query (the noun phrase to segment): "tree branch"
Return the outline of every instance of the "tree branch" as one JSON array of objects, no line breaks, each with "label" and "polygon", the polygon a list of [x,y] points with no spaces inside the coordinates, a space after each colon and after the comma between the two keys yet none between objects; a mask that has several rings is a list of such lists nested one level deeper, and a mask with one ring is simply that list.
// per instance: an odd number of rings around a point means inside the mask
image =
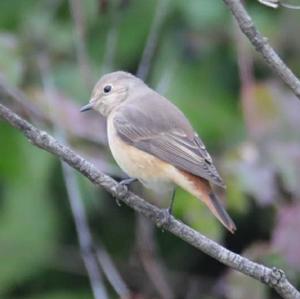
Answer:
[{"label": "tree branch", "polygon": [[259,0],[257,1],[264,5],[275,9],[282,7],[285,8],[297,10],[300,9],[300,6],[298,5],[294,5],[286,3],[281,2],[283,1],[277,0]]},{"label": "tree branch", "polygon": [[[110,177],[100,172],[89,162],[84,159],[66,146],[58,142],[57,140],[47,133],[38,129],[1,104],[0,105],[0,117],[5,120],[25,135],[32,144],[51,153],[64,161],[90,180],[94,184],[103,188],[116,198],[153,221],[157,226],[163,217],[164,211],[149,203],[126,189],[126,187],[120,185]],[[300,299],[300,294],[297,290],[287,279],[283,271],[275,268],[270,268],[254,262],[250,260],[232,252],[194,230],[171,216],[169,222],[163,226],[163,228],[200,250],[224,264],[246,275],[256,279],[268,285],[276,290],[284,299]]]},{"label": "tree branch", "polygon": [[[101,269],[118,294],[120,298],[129,298],[129,290],[114,267],[114,265],[105,249],[95,245],[91,231],[89,226],[83,201],[81,197],[80,190],[76,177],[75,170],[61,160],[63,176],[74,222],[79,242],[81,255],[88,274],[93,294],[95,299],[107,299],[108,295],[102,277]],[[54,81],[51,75],[49,58],[45,51],[37,55],[37,59],[45,94],[53,125],[53,134],[58,140],[68,145],[68,142],[63,129],[57,126],[56,118],[57,114],[54,98],[56,93],[55,90]],[[109,265],[110,267],[103,268],[102,265]],[[100,268],[96,261],[99,260]],[[109,279],[111,278],[119,278],[117,279]]]},{"label": "tree branch", "polygon": [[151,60],[154,54],[157,44],[159,36],[159,32],[163,23],[163,21],[167,13],[168,3],[169,5],[169,0],[162,0],[157,2],[157,4],[153,21],[151,25],[150,31],[148,36],[146,42],[142,55],[138,68],[136,76],[146,81],[146,78],[149,72],[151,64]]},{"label": "tree branch", "polygon": [[[63,177],[68,197],[67,195],[71,210],[79,243],[80,251],[89,279],[93,295],[95,299],[108,299],[108,295],[103,280],[102,275],[97,263],[97,259],[94,253],[94,247],[92,235],[90,231],[83,203],[81,197],[79,187],[76,180],[76,174],[74,170],[62,161],[60,161],[63,172]],[[45,96],[50,113],[50,117],[53,124],[53,135],[59,140],[67,144],[67,141],[63,129],[57,126],[55,106],[53,100],[55,93],[54,83],[50,75],[49,66],[49,60],[46,52],[43,52],[37,55],[37,60],[42,80]]]},{"label": "tree branch", "polygon": [[272,47],[270,45],[268,41],[258,30],[254,24],[250,16],[242,4],[240,0],[223,0],[226,5],[228,6],[235,18],[239,26],[242,31],[248,38],[255,48],[257,52],[261,54],[265,60],[269,65],[281,78],[291,89],[300,100],[300,81],[282,60]]},{"label": "tree branch", "polygon": [[87,49],[85,41],[85,21],[82,3],[80,0],[69,0],[69,4],[71,12],[75,27],[74,31],[75,37],[74,36],[75,44],[75,48],[81,74],[81,75],[84,80],[87,87],[90,88],[93,81],[93,78],[91,69],[88,56]]}]

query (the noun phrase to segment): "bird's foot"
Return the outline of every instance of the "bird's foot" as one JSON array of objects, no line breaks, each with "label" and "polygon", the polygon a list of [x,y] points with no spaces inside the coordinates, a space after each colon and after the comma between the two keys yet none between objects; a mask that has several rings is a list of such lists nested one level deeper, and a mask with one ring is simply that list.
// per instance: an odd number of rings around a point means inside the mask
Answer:
[{"label": "bird's foot", "polygon": [[272,288],[280,286],[284,281],[286,278],[284,271],[280,269],[273,267],[271,272],[269,274],[267,278],[265,278],[265,280],[268,284],[268,285],[272,287]]},{"label": "bird's foot", "polygon": [[128,189],[126,185],[124,185],[118,184],[115,191],[115,195],[114,197],[118,206],[121,207],[121,199],[123,199],[126,195],[128,191]]},{"label": "bird's foot", "polygon": [[162,209],[159,214],[158,217],[157,223],[156,223],[159,228],[165,228],[169,226],[172,215],[171,210],[170,208],[166,209]]},{"label": "bird's foot", "polygon": [[116,202],[119,207],[121,206],[121,202],[120,198],[122,198],[127,194],[128,190],[128,186],[133,182],[137,180],[136,178],[128,178],[119,182],[119,185],[117,187],[116,194],[117,194],[116,198]]},{"label": "bird's foot", "polygon": [[138,180],[135,178],[128,178],[126,179],[125,179],[119,182],[119,184],[123,186],[127,186],[127,187],[132,183]]}]

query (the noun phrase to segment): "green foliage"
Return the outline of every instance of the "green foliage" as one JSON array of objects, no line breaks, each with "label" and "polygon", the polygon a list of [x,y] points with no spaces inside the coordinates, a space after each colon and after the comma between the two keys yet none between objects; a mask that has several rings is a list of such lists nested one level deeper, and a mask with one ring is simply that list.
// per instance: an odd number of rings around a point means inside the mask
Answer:
[{"label": "green foliage", "polygon": [[[8,134],[14,142],[9,145],[15,145],[9,154],[11,161],[16,160],[15,167],[10,169],[15,170],[13,178],[10,171],[6,171],[2,174],[7,175],[2,193],[0,228],[0,242],[1,246],[0,257],[1,261],[0,276],[0,294],[3,294],[7,289],[19,284],[23,280],[35,274],[43,269],[47,265],[55,247],[57,240],[57,235],[56,216],[54,207],[49,197],[47,186],[49,175],[48,169],[50,164],[53,160],[46,154],[37,149],[33,149],[26,141],[10,128]],[[3,148],[1,146],[1,157],[8,156],[8,153],[2,152]],[[7,163],[4,168],[10,168]]]},{"label": "green foliage", "polygon": [[196,0],[192,0],[184,1],[176,0],[176,5],[178,9],[181,13],[185,22],[193,29],[198,30],[205,30],[218,27],[220,23],[226,20],[226,9],[224,5],[220,1],[214,0],[203,3]]},{"label": "green foliage", "polygon": [[79,294],[77,293],[79,292],[61,291],[59,292],[55,292],[48,294],[43,294],[34,296],[26,297],[26,299],[90,299],[94,298],[92,296],[85,293]]},{"label": "green foliage", "polygon": [[6,58],[0,60],[0,69],[13,84],[19,84],[21,79],[23,68],[22,60],[20,53],[19,42],[15,35],[7,33],[0,33],[0,57]]},{"label": "green foliage", "polygon": [[176,193],[175,214],[178,217],[182,219],[191,226],[197,230],[201,231],[204,234],[215,240],[219,240],[222,236],[222,229],[220,229],[220,224],[214,217],[211,213],[207,211],[207,207],[199,200],[195,198],[191,195],[179,189]]}]

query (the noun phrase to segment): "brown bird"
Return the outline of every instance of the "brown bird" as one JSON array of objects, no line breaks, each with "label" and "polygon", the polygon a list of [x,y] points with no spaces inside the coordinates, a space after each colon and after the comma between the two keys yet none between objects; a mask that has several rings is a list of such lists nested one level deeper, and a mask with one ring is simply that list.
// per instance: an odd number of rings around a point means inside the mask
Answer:
[{"label": "brown bird", "polygon": [[107,118],[107,125],[108,143],[114,158],[122,170],[132,178],[122,183],[129,183],[136,179],[147,187],[156,189],[164,187],[179,186],[204,202],[221,223],[232,233],[236,230],[236,226],[213,191],[211,185],[225,186],[212,161],[203,143],[185,116],[175,105],[146,85],[142,80],[127,72],[117,71],[103,76],[97,83],[93,90],[90,102],[81,108],[81,112],[93,109]]}]

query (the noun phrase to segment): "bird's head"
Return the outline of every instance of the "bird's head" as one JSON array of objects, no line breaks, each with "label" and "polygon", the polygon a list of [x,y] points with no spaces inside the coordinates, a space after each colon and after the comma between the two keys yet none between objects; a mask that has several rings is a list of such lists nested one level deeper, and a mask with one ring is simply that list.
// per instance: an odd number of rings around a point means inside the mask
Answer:
[{"label": "bird's head", "polygon": [[136,85],[141,82],[141,80],[129,73],[121,71],[116,71],[102,76],[93,89],[89,103],[80,109],[81,112],[87,111],[93,109],[101,114],[106,117],[118,106],[125,101],[128,97],[129,91]]}]

